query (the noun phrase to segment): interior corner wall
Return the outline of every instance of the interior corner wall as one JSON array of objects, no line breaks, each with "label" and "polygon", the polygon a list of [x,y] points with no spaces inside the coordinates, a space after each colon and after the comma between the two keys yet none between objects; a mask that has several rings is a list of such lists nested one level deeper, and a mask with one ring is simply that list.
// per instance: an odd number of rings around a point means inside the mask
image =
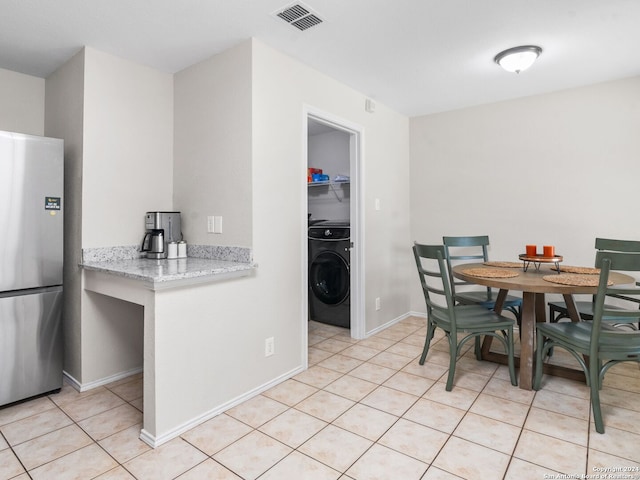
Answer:
[{"label": "interior corner wall", "polygon": [[45,83],[44,79],[0,68],[0,130],[35,135],[44,135]]},{"label": "interior corner wall", "polygon": [[[442,235],[490,235],[490,259],[509,261],[516,260],[526,244],[553,245],[568,265],[592,265],[594,260],[594,242],[596,237],[640,240],[636,222],[637,180],[640,176],[640,134],[640,76],[627,79],[411,119],[411,239],[424,243],[442,243]],[[412,286],[412,310],[426,311],[417,279]]]},{"label": "interior corner wall", "polygon": [[82,180],[83,126],[84,88],[84,53],[82,50],[46,79],[45,126],[45,135],[64,139],[64,193],[63,206],[65,215],[64,240],[64,259],[63,280],[64,284],[63,303],[64,371],[74,378],[80,379],[82,370],[81,347],[81,270],[78,266],[81,262],[82,228],[81,220],[82,210]]},{"label": "interior corner wall", "polygon": [[[364,111],[364,96],[254,40],[250,40],[175,75],[175,202],[184,213],[202,209],[201,201],[213,207],[234,209],[248,225],[238,227],[242,232],[233,243],[250,244],[257,266],[252,276],[227,282],[165,292],[162,296],[167,305],[189,305],[179,311],[183,320],[180,328],[197,328],[209,351],[197,353],[215,359],[214,351],[225,358],[224,364],[206,362],[208,377],[215,381],[201,384],[211,404],[222,404],[255,391],[302,368],[307,353],[302,341],[306,315],[303,304],[306,293],[306,265],[302,248],[306,243],[306,166],[302,149],[305,136],[303,112],[305,104],[312,105],[363,126],[366,130],[365,185],[369,180],[375,184],[370,199],[376,194],[386,200],[386,208],[377,213],[366,207],[374,204],[365,199],[364,214],[372,232],[368,238],[371,249],[385,254],[369,258],[373,269],[384,270],[384,274],[368,281],[368,286],[388,298],[388,309],[366,319],[370,329],[408,311],[409,297],[396,283],[406,281],[408,266],[393,256],[398,245],[405,245],[409,239],[408,168],[408,118],[379,106],[374,117]],[[215,244],[215,235],[201,235],[203,228],[186,226],[185,235],[189,242]],[[264,350],[265,338],[275,339],[275,354],[265,359]],[[205,210],[194,218],[205,225]],[[199,372],[184,372],[188,379],[197,377]],[[221,193],[214,204],[206,199]],[[233,375],[229,374],[228,365],[233,365]],[[208,137],[217,136],[214,143]]]},{"label": "interior corner wall", "polygon": [[[174,199],[175,207],[183,213],[183,235],[190,244],[240,246],[248,247],[252,245],[251,134],[251,53],[249,41],[239,45],[175,74],[175,149]],[[207,233],[207,216],[223,216],[222,234]]]},{"label": "interior corner wall", "polygon": [[[175,74],[175,204],[184,214],[183,234],[189,243],[209,245],[253,246],[252,157],[252,42],[247,41]],[[248,277],[163,292],[162,297],[169,309],[182,305],[180,328],[195,329],[206,348],[196,350],[207,370],[206,379],[198,378],[199,372],[185,372],[187,381],[197,381],[206,395],[193,401],[209,408],[227,403],[274,381],[301,366],[299,326],[291,323],[289,313],[296,300],[269,299],[268,293],[271,270],[263,268],[262,259],[256,259],[259,264],[254,274]],[[206,234],[206,215],[223,215],[223,233],[219,235]],[[264,339],[273,336],[275,340],[275,354],[268,358],[264,356]],[[278,185],[272,185],[271,195],[278,195]],[[176,349],[190,349],[194,345],[190,343]],[[278,225],[273,225],[279,236]]]},{"label": "interior corner wall", "polygon": [[[173,76],[87,47],[84,51],[83,165],[82,170],[82,248],[138,245],[144,232],[144,213],[151,210],[173,210]],[[140,306],[91,293],[81,289],[81,344],[82,376],[76,379],[84,385],[141,368],[143,360],[143,321]]]}]

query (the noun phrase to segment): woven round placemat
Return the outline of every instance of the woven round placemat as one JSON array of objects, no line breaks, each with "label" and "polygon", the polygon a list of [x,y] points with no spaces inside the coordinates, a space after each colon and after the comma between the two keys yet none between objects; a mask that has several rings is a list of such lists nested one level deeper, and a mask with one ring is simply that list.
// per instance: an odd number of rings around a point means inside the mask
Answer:
[{"label": "woven round placemat", "polygon": [[498,261],[488,261],[483,263],[485,265],[494,267],[511,268],[522,268],[524,263],[520,262]]},{"label": "woven round placemat", "polygon": [[518,276],[519,274],[517,271],[500,269],[501,268],[493,268],[489,267],[485,268],[482,267],[478,268],[472,268],[461,270],[461,272],[467,275],[478,277],[491,278],[509,278]]},{"label": "woven round placemat", "polygon": [[[561,272],[578,274],[595,275],[600,275],[600,268],[574,266],[560,265],[559,268]],[[551,269],[556,270],[555,267]]]},{"label": "woven round placemat", "polygon": [[[577,286],[590,286],[594,287],[598,286],[599,280],[599,276],[592,275],[576,274],[566,273],[568,274],[556,274],[543,276],[544,280],[549,282],[566,285]],[[607,285],[613,285],[613,282],[609,280]]]}]

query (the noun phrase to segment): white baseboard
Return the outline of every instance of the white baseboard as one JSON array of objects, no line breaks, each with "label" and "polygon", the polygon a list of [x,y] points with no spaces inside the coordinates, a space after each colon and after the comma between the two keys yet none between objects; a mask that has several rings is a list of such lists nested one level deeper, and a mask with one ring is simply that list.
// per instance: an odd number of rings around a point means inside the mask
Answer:
[{"label": "white baseboard", "polygon": [[170,430],[159,435],[155,436],[143,429],[140,434],[140,439],[153,448],[155,448],[167,442],[202,423],[248,400],[305,370],[304,366],[299,366],[292,370],[283,374],[268,382],[210,410],[181,424]]},{"label": "white baseboard", "polygon": [[415,315],[410,312],[408,312],[389,321],[374,329],[370,331],[365,333],[365,338],[372,336],[386,329],[407,318],[411,316],[421,316],[419,315]]},{"label": "white baseboard", "polygon": [[122,379],[139,373],[143,372],[142,366],[131,370],[112,375],[101,379],[86,383],[82,383],[77,380],[67,372],[63,370],[63,375],[67,382],[77,390],[81,392],[87,391]]},{"label": "white baseboard", "polygon": [[[177,437],[183,433],[209,420],[273,387],[305,370],[305,366],[301,365],[275,378],[270,381],[212,409],[179,425],[168,431],[156,436],[153,435],[143,428],[139,438],[153,448],[157,447]],[[104,385],[141,372],[142,367],[94,381],[82,384],[66,372],[63,372],[66,379],[75,389],[81,392]],[[390,327],[411,316],[426,318],[426,314],[421,312],[409,312],[391,320],[367,333],[365,337],[369,337],[381,331]]]}]

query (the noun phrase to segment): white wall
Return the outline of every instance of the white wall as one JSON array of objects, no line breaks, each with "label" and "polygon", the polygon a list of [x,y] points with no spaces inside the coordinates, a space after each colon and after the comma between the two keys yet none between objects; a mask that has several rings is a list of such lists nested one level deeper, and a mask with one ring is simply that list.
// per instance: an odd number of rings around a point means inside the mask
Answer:
[{"label": "white wall", "polygon": [[[127,245],[136,245],[141,241],[144,230],[144,215],[147,210],[172,210],[173,174],[173,76],[110,55],[87,47],[85,53],[83,182],[82,199],[82,248]],[[114,375],[142,368],[143,339],[143,327],[141,306],[88,292],[82,289],[82,374],[81,383],[86,384]]]},{"label": "white wall", "polygon": [[[364,113],[364,96],[252,39],[176,75],[175,199],[181,210],[201,212],[208,195],[220,194],[216,201],[221,207],[236,208],[245,224],[237,225],[244,241],[252,246],[258,267],[253,276],[235,281],[167,292],[162,295],[167,308],[179,304],[181,323],[174,328],[185,329],[184,336],[196,329],[203,343],[190,351],[202,359],[203,371],[184,372],[186,383],[199,382],[199,394],[188,402],[189,410],[175,413],[186,418],[239,397],[291,373],[302,366],[307,353],[302,341],[307,316],[303,307],[306,284],[306,164],[303,145],[306,134],[303,112],[306,103],[365,127],[366,167],[364,184],[370,180],[377,185],[365,199],[365,228],[385,230],[385,234],[368,236],[366,241],[386,254],[367,259],[374,269],[385,269],[385,275],[370,282],[376,293],[389,300],[387,309],[367,317],[368,328],[384,323],[406,312],[409,303],[406,289],[394,290],[393,284],[407,277],[408,266],[392,260],[398,245],[405,245],[409,239],[408,178],[408,119],[379,106],[375,115]],[[212,244],[218,240],[213,235],[200,237],[199,228],[186,227],[190,242],[207,241]],[[264,358],[264,339],[275,337],[275,356]],[[390,160],[404,173],[388,181],[384,177]],[[386,200],[385,209],[379,212],[372,211],[374,194]],[[239,177],[219,178],[226,170],[235,168],[245,172]],[[215,193],[210,186],[221,182],[234,184],[231,178],[238,180],[236,188],[229,189],[224,185]],[[177,339],[178,331],[168,334],[173,327],[167,325],[160,334]],[[207,138],[226,126],[226,131],[213,142]],[[383,220],[393,217],[395,225],[388,230]],[[224,97],[238,95],[235,102],[226,102]],[[240,195],[247,186],[250,196]],[[247,174],[251,184],[243,185]],[[245,102],[248,93],[252,102]]]},{"label": "white wall", "polygon": [[[592,265],[594,260],[594,239],[600,237],[640,240],[640,235],[636,223],[637,180],[640,176],[640,77],[411,119],[411,239],[424,243],[440,243],[443,235],[489,234],[491,242],[490,258],[496,260],[514,261],[527,244],[553,244],[567,265]],[[412,310],[425,311],[417,279],[413,283]]]},{"label": "white wall", "polygon": [[125,245],[135,245],[141,242],[144,231],[144,215],[146,211],[171,210],[173,204],[173,78],[170,74],[162,73],[87,47],[85,63],[83,203],[83,248]]},{"label": "white wall", "polygon": [[[409,256],[397,254],[405,249],[409,239],[409,155],[408,146],[409,122],[407,118],[379,104],[374,114],[366,113],[364,95],[254,40],[253,45],[253,172],[254,258],[260,263],[259,274],[264,277],[263,297],[272,307],[267,308],[273,318],[280,317],[275,333],[295,342],[300,335],[301,319],[307,315],[303,308],[302,298],[306,293],[306,265],[302,261],[306,245],[306,164],[302,147],[307,134],[302,120],[305,105],[363,127],[362,202],[364,231],[362,244],[356,246],[356,253],[363,250],[366,269],[364,286],[365,328],[368,332],[406,313],[410,294],[405,287],[410,270]],[[382,309],[375,312],[374,297],[381,297]],[[376,197],[381,200],[381,211],[373,210]]]},{"label": "white wall", "polygon": [[0,69],[0,130],[36,135],[44,135],[44,114],[45,80],[40,78],[11,71],[4,69]]},{"label": "white wall", "polygon": [[[251,139],[251,51],[249,41],[175,74],[175,150],[174,203],[176,209],[182,211],[182,226],[184,237],[189,243],[205,245],[250,246],[252,242]],[[223,234],[207,234],[207,216],[223,216]]]},{"label": "white wall", "polygon": [[63,305],[64,371],[78,380],[82,377],[81,338],[81,268],[77,265],[81,264],[82,236],[82,205],[80,201],[82,197],[84,80],[84,51],[81,51],[46,79],[45,135],[64,139],[64,192],[63,207],[65,212],[64,233],[64,257],[63,280],[64,284]]},{"label": "white wall", "polygon": [[47,131],[65,138],[65,202],[68,221],[65,230],[65,372],[84,386],[109,376],[142,368],[142,316],[139,306],[84,291],[78,266],[82,248],[139,244],[144,230],[144,213],[148,210],[170,210],[172,206],[173,172],[173,80],[172,76],[112,56],[87,47],[47,79]]},{"label": "white wall", "polygon": [[[250,246],[255,245],[253,234],[254,211],[252,185],[252,140],[253,60],[252,43],[248,41],[175,74],[175,206],[185,214],[183,231],[189,243],[217,245]],[[203,370],[183,372],[186,384],[198,384],[198,394],[185,401],[177,397],[181,392],[170,392],[174,402],[181,405],[181,410],[174,412],[176,420],[185,421],[242,396],[301,365],[300,326],[291,324],[290,304],[295,305],[296,299],[283,302],[281,296],[270,297],[272,270],[261,258],[256,258],[259,264],[256,274],[249,278],[163,292],[161,297],[166,309],[181,317],[180,325],[162,323],[156,330],[157,339],[185,339],[185,343],[176,342],[176,358],[187,355],[192,363],[196,357]],[[223,215],[223,234],[217,235],[206,234],[206,215]],[[268,359],[264,358],[264,338],[276,336],[276,354]],[[279,196],[280,182],[269,192],[269,196]],[[163,365],[156,368],[180,368],[179,360],[175,365]],[[198,342],[193,342],[193,332],[197,332]],[[281,216],[274,210],[272,220]],[[272,257],[279,252],[271,252],[264,257]]]}]

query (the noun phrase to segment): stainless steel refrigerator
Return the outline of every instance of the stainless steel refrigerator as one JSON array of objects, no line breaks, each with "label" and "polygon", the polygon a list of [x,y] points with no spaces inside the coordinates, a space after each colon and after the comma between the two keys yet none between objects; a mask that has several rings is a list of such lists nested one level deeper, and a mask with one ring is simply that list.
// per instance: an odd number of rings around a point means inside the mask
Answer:
[{"label": "stainless steel refrigerator", "polygon": [[0,406],[61,388],[62,384],[62,320],[61,316],[63,281],[63,140],[0,131]]}]

